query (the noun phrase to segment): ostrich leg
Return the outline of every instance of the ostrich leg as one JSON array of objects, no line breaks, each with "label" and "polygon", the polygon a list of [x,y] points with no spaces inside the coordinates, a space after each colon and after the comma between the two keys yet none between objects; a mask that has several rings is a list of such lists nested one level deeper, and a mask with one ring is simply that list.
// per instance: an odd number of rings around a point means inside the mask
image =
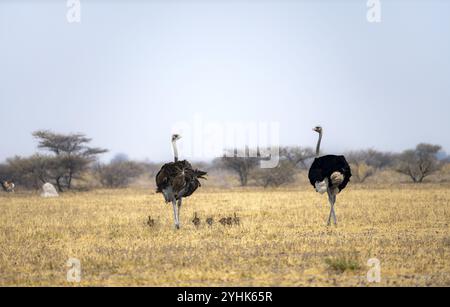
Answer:
[{"label": "ostrich leg", "polygon": [[327,223],[327,226],[330,226],[331,222],[331,218],[334,212],[333,205],[334,207],[333,200],[333,196],[329,188],[328,188],[327,192],[328,194],[328,198],[330,206],[330,211]]},{"label": "ostrich leg", "polygon": [[182,202],[182,198],[180,197],[179,201],[178,199],[177,217],[178,225],[180,224],[180,213]]},{"label": "ostrich leg", "polygon": [[177,204],[175,199],[172,200],[172,201],[174,213],[175,228],[178,229],[179,229],[178,213],[178,209]]},{"label": "ostrich leg", "polygon": [[337,227],[337,220],[336,215],[334,210],[334,206],[336,201],[336,195],[334,195],[333,194],[332,199],[331,209],[334,221],[334,223]]}]

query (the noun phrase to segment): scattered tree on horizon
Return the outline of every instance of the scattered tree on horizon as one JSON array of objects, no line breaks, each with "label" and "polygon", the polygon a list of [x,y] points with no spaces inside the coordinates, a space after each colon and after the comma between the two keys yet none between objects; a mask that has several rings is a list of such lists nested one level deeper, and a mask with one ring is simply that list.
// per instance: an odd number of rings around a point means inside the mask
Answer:
[{"label": "scattered tree on horizon", "polygon": [[259,165],[260,158],[256,157],[249,157],[248,153],[250,149],[246,148],[245,153],[245,157],[238,156],[236,150],[228,150],[228,154],[224,155],[218,162],[219,166],[225,169],[230,170],[235,173],[239,176],[240,186],[247,186],[250,172]]},{"label": "scattered tree on horizon", "polygon": [[[107,150],[88,146],[91,140],[82,134],[60,134],[47,131],[36,131],[33,135],[38,141],[39,149],[46,149],[49,153],[39,153],[26,157],[17,156],[6,159],[0,166],[0,180],[14,180],[18,187],[26,189],[40,189],[43,183],[48,182],[55,184],[59,191],[73,188],[73,179],[88,179],[97,182],[106,187],[127,187],[137,178],[143,174],[153,182],[156,174],[161,167],[161,163],[132,161],[125,153],[116,154],[109,163],[95,163],[99,155]],[[239,186],[253,185],[267,187],[276,187],[292,183],[300,172],[306,170],[314,157],[314,151],[308,147],[288,147],[280,147],[280,163],[276,168],[263,169],[259,168],[261,157],[247,157],[250,149],[246,148],[246,157],[238,157],[237,152],[230,150],[227,155],[217,158],[211,162],[198,162],[194,164],[195,168],[209,169],[219,173],[226,171],[233,173],[239,178]],[[450,162],[447,155],[441,149],[441,145],[419,144],[415,149],[407,150],[400,154],[379,151],[372,149],[351,151],[346,153],[347,158],[352,168],[355,183],[364,183],[369,178],[375,176],[379,170],[389,169],[408,176],[415,183],[421,183],[429,176],[440,170],[443,165]]]},{"label": "scattered tree on horizon", "polygon": [[415,149],[407,150],[399,155],[396,167],[396,171],[402,174],[409,176],[414,183],[422,183],[425,178],[431,175],[440,170],[442,166],[442,162],[437,159],[437,153],[443,148],[439,145],[435,145],[431,144],[422,143],[417,145]]},{"label": "scattered tree on horizon", "polygon": [[307,170],[311,164],[308,163],[308,159],[312,161],[315,156],[315,153],[313,149],[309,147],[301,147],[297,146],[291,147],[290,145],[286,147],[280,147],[280,158],[288,161],[295,167],[299,167],[300,169]]},{"label": "scattered tree on horizon", "polygon": [[132,161],[128,161],[114,160],[108,164],[99,164],[95,167],[95,171],[98,176],[100,182],[104,187],[113,188],[120,188],[127,187],[133,179],[138,177],[143,174],[144,170],[144,166],[142,164]]},{"label": "scattered tree on horizon", "polygon": [[130,159],[127,154],[123,153],[119,153],[115,155],[114,156],[111,160],[110,162],[112,163],[125,162],[130,161]]},{"label": "scattered tree on horizon", "polygon": [[286,160],[281,160],[276,168],[257,168],[251,173],[251,177],[255,180],[256,184],[265,187],[263,188],[272,187],[279,187],[283,185],[295,182],[296,169],[295,165],[291,162]]},{"label": "scattered tree on horizon", "polygon": [[12,158],[7,159],[7,164],[6,164],[9,174],[10,178],[14,179],[15,182],[21,186],[26,187],[24,188],[38,189],[46,182],[50,179],[49,169],[51,168],[51,158],[47,156],[38,154],[35,154],[29,157],[24,157],[16,156]]},{"label": "scattered tree on horizon", "polygon": [[377,171],[385,168],[388,166],[393,164],[394,159],[394,155],[390,153],[385,153],[372,149],[363,150],[351,151],[345,154],[349,163],[350,163],[352,170],[353,176],[356,182],[363,183],[370,177],[376,174]]},{"label": "scattered tree on horizon", "polygon": [[40,130],[33,133],[33,135],[38,141],[38,148],[47,150],[54,154],[52,164],[51,173],[53,174],[53,178],[59,191],[62,192],[64,188],[71,189],[73,179],[80,179],[83,172],[87,170],[90,164],[95,161],[98,155],[108,151],[105,149],[87,146],[93,139],[88,138],[83,134],[79,133],[67,134],[62,134],[56,133],[46,130]]}]

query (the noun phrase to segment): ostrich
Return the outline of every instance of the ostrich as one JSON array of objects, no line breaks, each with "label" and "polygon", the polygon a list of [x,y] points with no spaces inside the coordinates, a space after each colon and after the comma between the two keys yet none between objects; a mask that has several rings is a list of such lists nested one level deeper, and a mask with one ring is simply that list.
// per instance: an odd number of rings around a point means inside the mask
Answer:
[{"label": "ostrich", "polygon": [[151,216],[148,216],[148,219],[146,224],[150,227],[153,227],[155,225],[155,221],[152,217],[151,219]]},{"label": "ostrich", "polygon": [[318,193],[323,194],[327,192],[330,205],[331,208],[327,224],[329,226],[331,221],[331,217],[333,217],[335,225],[337,225],[337,221],[334,209],[337,194],[339,194],[347,185],[352,175],[350,167],[344,156],[328,155],[320,157],[320,148],[323,132],[322,127],[318,126],[312,130],[319,133],[319,137],[316,150],[316,157],[309,171],[309,175],[308,176],[311,183]]},{"label": "ostrich", "polygon": [[235,225],[240,225],[240,219],[237,215],[235,211],[234,213],[233,222]]},{"label": "ostrich", "polygon": [[4,181],[0,181],[0,183],[5,192],[14,192],[15,186],[14,182],[11,180],[8,180]]},{"label": "ostrich", "polygon": [[178,151],[176,143],[181,137],[175,133],[172,137],[172,144],[174,156],[174,162],[164,164],[156,176],[157,193],[162,193],[166,203],[172,202],[174,215],[175,226],[176,230],[180,228],[179,214],[182,203],[182,198],[190,196],[195,192],[197,188],[201,186],[199,179],[205,179],[206,172],[195,169],[193,169],[190,163],[186,160],[178,161]]},{"label": "ostrich", "polygon": [[209,217],[206,219],[206,223],[211,227],[214,221],[215,220],[211,217]]},{"label": "ostrich", "polygon": [[197,215],[197,212],[194,213],[194,217],[192,221],[192,223],[196,226],[194,227],[198,227],[200,224],[200,220]]},{"label": "ostrich", "polygon": [[225,218],[221,218],[219,221],[224,227],[227,223],[227,218],[223,217]]}]

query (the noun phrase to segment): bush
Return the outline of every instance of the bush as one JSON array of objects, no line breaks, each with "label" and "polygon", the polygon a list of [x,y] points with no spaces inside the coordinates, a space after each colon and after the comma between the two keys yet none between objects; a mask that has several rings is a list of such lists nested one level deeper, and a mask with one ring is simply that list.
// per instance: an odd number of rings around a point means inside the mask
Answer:
[{"label": "bush", "polygon": [[9,165],[1,163],[0,166],[0,181],[4,181],[14,179],[14,177],[9,166]]},{"label": "bush", "polygon": [[285,184],[291,183],[295,181],[296,167],[294,164],[288,161],[280,161],[278,166],[274,168],[266,168],[268,169],[259,168],[252,172],[251,177],[255,180],[257,184],[262,186],[266,188],[270,186],[273,187],[278,187]]},{"label": "bush", "polygon": [[49,177],[49,170],[52,166],[51,165],[53,164],[50,157],[36,154],[29,157],[21,157],[17,156],[13,158],[7,160],[10,178],[14,180],[15,184],[25,188],[39,189],[43,183],[47,182]]},{"label": "bush", "polygon": [[329,268],[330,269],[338,273],[343,273],[346,271],[356,271],[361,269],[361,265],[359,263],[357,259],[357,255],[355,254],[348,255],[344,254],[343,254],[333,258],[326,258],[325,261]]},{"label": "bush", "polygon": [[351,166],[352,171],[355,181],[361,183],[365,182],[366,179],[376,174],[377,171],[385,168],[393,164],[394,159],[394,155],[390,153],[384,153],[371,149],[367,150],[362,150],[347,152],[345,155],[347,159]]},{"label": "bush", "polygon": [[418,144],[415,149],[411,150],[406,150],[399,156],[396,167],[396,171],[402,174],[409,176],[414,183],[422,183],[425,178],[440,170],[442,167],[443,163],[437,159],[437,153],[441,150],[441,146],[437,145],[427,144]]},{"label": "bush", "polygon": [[127,187],[130,183],[133,180],[140,176],[145,171],[142,165],[138,163],[130,161],[120,161],[118,162],[112,162],[106,165],[97,164],[96,172],[102,185],[109,188],[116,188]]},{"label": "bush", "polygon": [[247,147],[244,153],[246,153],[245,157],[241,157],[237,155],[237,152],[233,150],[229,150],[228,154],[223,157],[215,162],[217,166],[224,169],[229,170],[235,173],[239,176],[240,184],[242,186],[247,186],[250,172],[258,166],[260,162],[260,157],[250,157],[246,154],[250,151]]},{"label": "bush", "polygon": [[355,181],[361,183],[365,182],[366,179],[374,175],[376,171],[377,170],[373,167],[368,165],[364,162],[359,162],[361,163],[350,163],[353,177],[354,177]]}]

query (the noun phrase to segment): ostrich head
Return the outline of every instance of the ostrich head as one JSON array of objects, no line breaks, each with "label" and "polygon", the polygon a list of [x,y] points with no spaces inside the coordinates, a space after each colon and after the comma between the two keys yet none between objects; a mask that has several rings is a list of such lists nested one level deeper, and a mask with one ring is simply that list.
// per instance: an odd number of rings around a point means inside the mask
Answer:
[{"label": "ostrich head", "polygon": [[174,142],[182,138],[181,137],[181,136],[177,134],[173,134],[172,137],[172,142]]},{"label": "ostrich head", "polygon": [[318,133],[322,133],[323,130],[321,126],[315,126],[317,127],[313,128],[313,132],[314,131]]}]

